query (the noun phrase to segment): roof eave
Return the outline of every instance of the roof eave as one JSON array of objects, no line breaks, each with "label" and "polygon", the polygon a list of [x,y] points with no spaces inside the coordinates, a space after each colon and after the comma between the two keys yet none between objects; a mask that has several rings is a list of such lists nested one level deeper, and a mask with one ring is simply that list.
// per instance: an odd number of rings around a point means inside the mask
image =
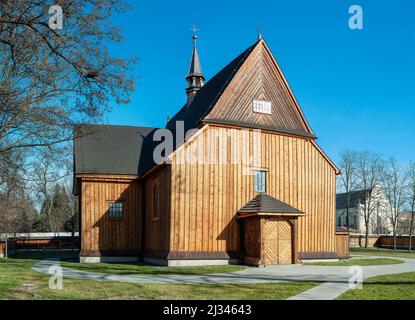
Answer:
[{"label": "roof eave", "polygon": [[297,213],[291,212],[238,212],[237,217],[239,219],[251,217],[268,217],[288,216],[295,217],[300,216],[304,216],[307,215],[303,212],[295,212]]}]

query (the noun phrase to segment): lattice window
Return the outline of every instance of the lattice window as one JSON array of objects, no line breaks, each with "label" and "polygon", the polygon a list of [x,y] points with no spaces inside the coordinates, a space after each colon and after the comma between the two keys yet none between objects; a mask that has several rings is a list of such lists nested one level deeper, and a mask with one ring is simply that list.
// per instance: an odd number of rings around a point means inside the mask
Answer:
[{"label": "lattice window", "polygon": [[255,100],[253,100],[253,112],[255,112],[267,114],[271,114],[272,110],[272,105],[271,101]]},{"label": "lattice window", "polygon": [[264,171],[255,170],[253,171],[254,175],[254,192],[266,192],[266,172]]},{"label": "lattice window", "polygon": [[109,205],[109,218],[112,219],[122,219],[124,214],[124,206],[123,202],[110,202]]}]

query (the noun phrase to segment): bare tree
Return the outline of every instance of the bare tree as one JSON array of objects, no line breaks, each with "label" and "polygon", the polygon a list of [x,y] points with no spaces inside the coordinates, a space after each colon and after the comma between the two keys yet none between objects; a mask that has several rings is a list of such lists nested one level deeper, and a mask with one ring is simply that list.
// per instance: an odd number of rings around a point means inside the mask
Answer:
[{"label": "bare tree", "polygon": [[[74,134],[73,125],[87,123],[97,123],[110,108],[110,103],[127,104],[134,85],[131,72],[135,59],[113,54],[108,48],[110,44],[118,44],[123,40],[121,31],[112,22],[111,17],[115,14],[123,13],[129,8],[125,0],[98,1],[94,0],[0,0],[0,206],[0,232],[9,233],[24,229],[29,221],[25,215],[33,211],[33,202],[41,202],[46,199],[53,200],[52,186],[68,174],[62,167],[71,151],[70,144]],[[54,29],[53,14],[48,12],[52,5],[61,6],[63,25]],[[49,209],[48,220],[53,223],[53,218]]]},{"label": "bare tree", "polygon": [[[70,150],[64,146],[72,141],[74,133],[73,125],[85,123],[97,123],[110,108],[110,102],[122,104],[127,103],[134,86],[131,72],[135,59],[113,55],[107,46],[122,42],[122,33],[111,21],[112,15],[127,11],[128,6],[124,0],[97,1],[93,0],[0,0],[0,180],[13,180],[16,171],[25,180],[23,184],[30,188],[29,192],[35,193],[32,181],[38,178],[35,171],[39,161],[47,152],[57,161],[59,155],[68,157]],[[52,28],[53,20],[49,10],[52,5],[61,6],[63,22],[62,28]],[[17,168],[13,160],[20,154],[21,162]]]},{"label": "bare tree", "polygon": [[381,181],[381,175],[383,166],[383,162],[380,156],[376,154],[366,151],[357,153],[357,168],[358,184],[363,193],[362,214],[365,227],[365,248],[368,244],[368,237],[370,230],[371,222],[373,222],[373,215],[376,213],[380,203],[381,197],[381,192],[377,187]]},{"label": "bare tree", "polygon": [[[5,239],[7,245],[8,242],[8,238],[13,234],[17,232],[30,232],[35,215],[35,210],[26,193],[23,177],[19,173],[23,165],[23,153],[18,151],[5,154],[0,154],[0,172],[2,173],[0,176],[0,232]],[[7,246],[6,244],[6,258],[8,254]]]},{"label": "bare tree", "polygon": [[394,158],[390,159],[387,167],[383,174],[383,181],[385,193],[387,199],[391,208],[390,213],[390,219],[392,224],[393,234],[393,245],[395,251],[397,249],[396,245],[397,229],[401,213],[405,204],[405,194],[407,186],[407,176],[405,171],[402,165],[398,164]]},{"label": "bare tree", "polygon": [[357,178],[356,156],[356,152],[348,150],[346,150],[341,153],[340,158],[340,162],[339,167],[341,174],[339,180],[341,186],[343,190],[346,194],[346,217],[347,231],[349,231],[350,223],[350,210],[351,196],[351,192],[355,190]]},{"label": "bare tree", "polygon": [[412,247],[412,237],[414,224],[415,206],[415,162],[411,162],[409,166],[408,175],[409,182],[408,189],[408,196],[410,209],[411,217],[410,215],[409,232],[409,239],[408,250],[411,251]]},{"label": "bare tree", "polygon": [[43,152],[33,165],[33,173],[30,175],[34,178],[26,184],[32,189],[40,207],[40,211],[39,215],[41,215],[45,218],[48,231],[60,231],[64,223],[65,215],[67,213],[58,214],[54,211],[54,207],[56,207],[56,202],[62,200],[58,198],[61,192],[59,184],[62,181],[70,174],[70,170],[63,161],[56,161],[62,158],[57,155],[55,155],[48,152]]},{"label": "bare tree", "polygon": [[[113,100],[119,103],[126,103],[133,88],[133,81],[128,75],[132,60],[111,56],[106,45],[111,42],[119,43],[122,39],[120,30],[107,21],[114,13],[123,12],[127,9],[123,0],[102,1],[88,0],[58,1],[38,0],[3,0],[0,19],[0,154],[15,148],[54,146],[52,145],[72,138],[72,128],[75,123],[96,122],[109,108],[108,101]],[[63,29],[52,29],[49,23],[52,15],[48,11],[52,4],[62,7]]]}]

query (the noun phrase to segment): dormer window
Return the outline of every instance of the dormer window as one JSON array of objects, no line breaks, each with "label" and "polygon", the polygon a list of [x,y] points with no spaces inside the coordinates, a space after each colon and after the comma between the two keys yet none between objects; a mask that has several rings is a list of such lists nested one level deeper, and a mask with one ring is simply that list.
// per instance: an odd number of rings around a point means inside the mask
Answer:
[{"label": "dormer window", "polygon": [[253,100],[253,112],[261,113],[266,114],[271,114],[271,112],[272,106],[271,101],[257,100]]}]

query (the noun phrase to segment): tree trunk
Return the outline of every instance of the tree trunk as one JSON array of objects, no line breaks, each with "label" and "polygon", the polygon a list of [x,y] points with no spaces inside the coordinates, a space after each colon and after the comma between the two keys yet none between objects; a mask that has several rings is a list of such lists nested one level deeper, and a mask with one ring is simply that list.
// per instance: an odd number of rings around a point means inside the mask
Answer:
[{"label": "tree trunk", "polygon": [[76,251],[75,250],[75,234],[73,226],[72,227],[72,252]]},{"label": "tree trunk", "polygon": [[409,238],[408,251],[410,252],[412,248],[411,249],[412,243],[412,234],[414,218],[414,212],[415,206],[413,205],[412,204],[411,216],[410,225],[409,234]]},{"label": "tree trunk", "polygon": [[346,227],[348,233],[349,231],[349,204],[347,204],[346,213]]},{"label": "tree trunk", "polygon": [[8,258],[8,235],[6,232],[5,250],[5,258]]},{"label": "tree trunk", "polygon": [[393,229],[393,247],[395,252],[397,250],[396,245],[397,239],[396,228],[396,224]]},{"label": "tree trunk", "polygon": [[346,214],[346,229],[349,234],[350,224],[350,203],[351,199],[350,190],[348,190],[347,197]]},{"label": "tree trunk", "polygon": [[365,228],[366,226],[365,231],[365,248],[369,247],[368,246],[368,242],[369,228],[369,221],[365,221]]}]

